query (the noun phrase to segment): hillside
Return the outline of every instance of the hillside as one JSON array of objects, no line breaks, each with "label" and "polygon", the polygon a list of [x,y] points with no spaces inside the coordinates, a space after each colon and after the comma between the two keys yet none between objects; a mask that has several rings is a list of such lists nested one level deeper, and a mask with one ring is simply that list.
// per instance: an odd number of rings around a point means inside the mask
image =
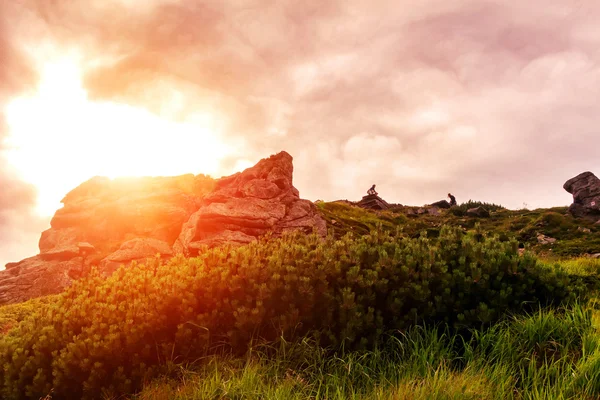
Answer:
[{"label": "hillside", "polygon": [[[483,231],[497,233],[503,241],[512,237],[517,240],[522,248],[535,252],[545,257],[568,257],[600,254],[600,225],[589,219],[575,217],[569,213],[567,207],[559,207],[547,209],[525,210],[510,210],[494,205],[476,202],[469,202],[451,209],[435,209],[433,215],[428,207],[393,206],[388,210],[372,210],[364,209],[346,201],[337,202],[317,202],[317,208],[328,223],[328,229],[338,238],[351,231],[360,235],[368,233],[379,226],[386,230],[394,231],[398,229],[410,237],[416,237],[424,232],[430,237],[436,237],[439,233],[440,227],[444,225],[457,226],[467,230],[474,229],[477,224]],[[466,210],[480,206],[490,210],[490,217],[473,217],[466,215]]]},{"label": "hillside", "polygon": [[584,173],[566,186],[574,193],[574,207],[531,210],[507,210],[498,205],[470,202],[446,209],[443,204],[417,207],[390,204],[377,197],[359,201],[311,202],[301,199],[292,184],[292,159],[282,152],[241,173],[217,180],[201,176],[144,179],[125,183],[94,179],[68,194],[40,243],[40,254],[13,265],[0,275],[1,297],[8,302],[30,301],[0,307],[0,394],[7,399],[123,398],[138,393],[140,399],[333,398],[595,398],[599,396],[600,361],[597,303],[600,292],[600,236],[591,177]]}]

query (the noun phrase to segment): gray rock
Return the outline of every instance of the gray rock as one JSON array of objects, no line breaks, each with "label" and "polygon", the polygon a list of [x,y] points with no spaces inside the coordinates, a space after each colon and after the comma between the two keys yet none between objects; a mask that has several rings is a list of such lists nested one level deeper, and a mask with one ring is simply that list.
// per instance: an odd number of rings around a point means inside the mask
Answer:
[{"label": "gray rock", "polygon": [[573,195],[573,204],[569,207],[569,211],[573,216],[596,220],[600,214],[600,180],[592,173],[588,171],[568,180],[563,186],[565,190]]},{"label": "gray rock", "polygon": [[538,242],[539,243],[544,245],[547,244],[552,244],[556,242],[557,240],[557,239],[550,237],[547,236],[543,234],[538,234],[537,238]]}]

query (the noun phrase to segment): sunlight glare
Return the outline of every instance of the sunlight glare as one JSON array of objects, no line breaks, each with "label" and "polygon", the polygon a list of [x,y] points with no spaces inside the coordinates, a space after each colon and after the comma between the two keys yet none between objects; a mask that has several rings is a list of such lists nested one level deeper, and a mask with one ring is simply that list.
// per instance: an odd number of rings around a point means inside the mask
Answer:
[{"label": "sunlight glare", "polygon": [[14,100],[7,106],[6,112],[9,131],[7,158],[24,179],[37,187],[39,193],[37,210],[40,215],[51,215],[60,206],[59,202],[66,193],[84,181],[96,175],[106,176],[111,178],[129,176],[169,176],[190,173],[214,174],[218,172],[220,160],[233,150],[220,140],[218,122],[214,116],[200,113],[193,114],[183,122],[174,122],[153,114],[145,109],[124,104],[90,101],[82,85],[81,72],[73,61],[63,61],[44,65],[37,92]]}]

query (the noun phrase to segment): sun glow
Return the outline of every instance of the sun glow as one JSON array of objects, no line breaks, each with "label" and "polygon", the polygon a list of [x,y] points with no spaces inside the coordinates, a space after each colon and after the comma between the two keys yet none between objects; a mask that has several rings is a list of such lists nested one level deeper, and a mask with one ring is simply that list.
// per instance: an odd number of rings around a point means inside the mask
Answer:
[{"label": "sun glow", "polygon": [[[81,72],[76,63],[68,60],[44,65],[37,90],[30,95],[18,98],[9,103],[5,111],[9,128],[8,148],[7,157],[23,179],[36,186],[39,194],[37,211],[41,215],[50,215],[60,206],[59,202],[66,193],[84,181],[96,175],[107,176],[111,178],[127,176],[165,176],[192,173],[214,174],[218,172],[221,159],[231,154],[232,148],[220,141],[218,121],[212,115],[197,113],[181,122],[175,122],[138,107],[110,102],[98,102],[89,100],[86,91],[82,86]],[[177,93],[173,93],[173,99],[178,98]]]}]

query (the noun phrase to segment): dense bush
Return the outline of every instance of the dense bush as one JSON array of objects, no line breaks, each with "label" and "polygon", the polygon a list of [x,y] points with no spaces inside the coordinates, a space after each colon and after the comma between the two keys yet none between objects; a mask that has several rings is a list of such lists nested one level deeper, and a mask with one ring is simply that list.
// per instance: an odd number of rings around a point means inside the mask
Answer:
[{"label": "dense bush", "polygon": [[443,227],[437,239],[420,238],[412,239],[379,230],[358,238],[348,235],[339,240],[331,238],[324,241],[314,235],[292,235],[276,240],[267,238],[242,248],[208,249],[195,259],[175,258],[164,266],[157,260],[120,269],[106,281],[96,275],[77,282],[54,302],[33,315],[0,341],[0,361],[4,367],[0,374],[3,399],[38,398],[53,390],[55,398],[97,398],[102,390],[112,393],[129,393],[140,387],[141,383],[169,364],[192,361],[218,348],[243,353],[254,338],[272,340],[280,336],[291,338],[311,333],[323,344],[365,347],[375,344],[382,333],[391,330],[403,330],[418,322],[444,322],[456,327],[475,326],[496,320],[507,310],[520,310],[527,304],[567,301],[576,297],[581,288],[563,272],[538,265],[531,255],[518,256],[516,241],[504,242],[477,232],[466,234],[459,228]]},{"label": "dense bush", "polygon": [[474,208],[481,207],[485,208],[488,212],[493,212],[506,209],[503,206],[491,203],[470,200],[466,202],[452,207],[451,206],[450,212],[457,216],[464,216],[468,210]]}]

